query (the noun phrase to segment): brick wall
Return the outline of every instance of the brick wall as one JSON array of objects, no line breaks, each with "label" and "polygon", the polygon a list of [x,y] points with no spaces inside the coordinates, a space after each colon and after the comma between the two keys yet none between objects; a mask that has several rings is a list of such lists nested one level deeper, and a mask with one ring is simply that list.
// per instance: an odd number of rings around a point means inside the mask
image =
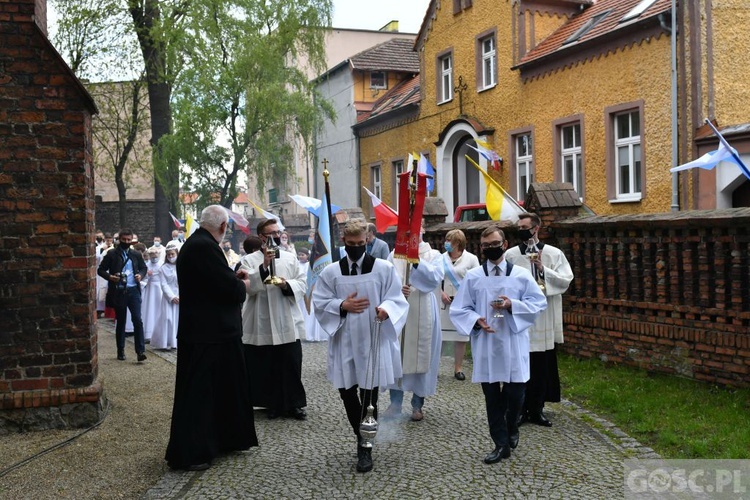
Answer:
[{"label": "brick wall", "polygon": [[[127,201],[126,220],[126,227],[130,229],[138,235],[139,241],[143,242],[148,246],[152,245],[155,229],[155,225],[154,218],[155,210],[153,201],[142,201]],[[119,202],[104,202],[97,199],[96,204],[96,229],[101,229],[103,232],[113,234],[121,229],[119,221]]]},{"label": "brick wall", "polygon": [[684,212],[638,216],[592,217],[559,221],[552,224],[552,238],[567,255],[576,277],[564,298],[565,350],[582,357],[593,357],[655,371],[675,374],[722,385],[748,386],[750,382],[750,208]]},{"label": "brick wall", "polygon": [[94,196],[91,150],[91,115],[96,109],[91,99],[49,43],[34,16],[43,15],[44,2],[39,0],[0,1],[0,326],[0,433],[46,426],[86,425],[97,419],[100,411],[101,386],[97,380],[97,341],[95,325],[95,259],[93,250]]}]

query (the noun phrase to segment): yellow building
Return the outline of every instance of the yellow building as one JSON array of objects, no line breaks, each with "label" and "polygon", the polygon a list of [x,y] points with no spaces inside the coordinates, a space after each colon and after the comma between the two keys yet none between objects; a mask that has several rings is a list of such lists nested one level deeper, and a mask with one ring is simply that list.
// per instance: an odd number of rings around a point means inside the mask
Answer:
[{"label": "yellow building", "polygon": [[[383,201],[393,206],[394,177],[408,152],[427,153],[436,170],[436,195],[444,199],[450,212],[461,204],[484,201],[484,182],[464,158],[466,153],[488,166],[472,147],[477,139],[487,141],[504,160],[500,169],[489,171],[515,197],[523,200],[530,182],[571,182],[585,203],[598,214],[652,213],[670,210],[750,205],[750,184],[735,164],[722,163],[714,170],[689,171],[673,177],[669,169],[717,148],[718,140],[702,126],[705,118],[715,121],[741,155],[750,156],[750,91],[742,80],[750,42],[750,6],[741,0],[683,2],[677,9],[675,46],[673,50],[671,0],[548,0],[524,1],[459,0],[431,1],[415,45],[420,61],[418,105],[399,106],[391,94],[399,95],[397,87],[374,105],[388,108],[386,112],[367,118],[354,127],[359,139],[362,184],[373,187],[379,182]],[[673,56],[676,69],[675,104],[672,100]],[[677,133],[676,147],[673,151],[673,122]]]}]

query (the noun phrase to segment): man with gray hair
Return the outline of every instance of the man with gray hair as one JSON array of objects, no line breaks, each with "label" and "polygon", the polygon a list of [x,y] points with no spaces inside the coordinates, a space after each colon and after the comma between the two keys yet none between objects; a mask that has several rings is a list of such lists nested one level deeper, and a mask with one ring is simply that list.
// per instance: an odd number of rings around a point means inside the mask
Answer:
[{"label": "man with gray hair", "polygon": [[390,252],[390,250],[387,243],[376,236],[377,229],[375,224],[371,223],[367,223],[367,235],[366,252],[376,258],[387,259]]},{"label": "man with gray hair", "polygon": [[208,468],[212,460],[220,454],[238,450],[245,450],[258,444],[254,426],[253,409],[250,403],[247,377],[241,339],[242,333],[241,309],[250,283],[246,272],[231,270],[219,245],[226,232],[229,217],[221,205],[211,205],[202,211],[199,227],[181,248],[176,265],[180,292],[180,315],[178,327],[178,358],[170,439],[165,457],[170,468],[195,471]]}]

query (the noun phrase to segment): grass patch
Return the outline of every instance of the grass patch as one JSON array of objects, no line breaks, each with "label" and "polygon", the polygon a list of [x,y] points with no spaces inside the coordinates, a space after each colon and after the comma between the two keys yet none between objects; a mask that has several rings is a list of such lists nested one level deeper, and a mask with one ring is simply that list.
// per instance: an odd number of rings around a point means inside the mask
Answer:
[{"label": "grass patch", "polygon": [[667,375],[655,374],[631,367],[607,365],[596,359],[582,360],[560,353],[558,360],[564,397],[602,416],[643,444],[650,447],[665,458],[676,459],[750,459],[750,389],[723,389],[700,382]]}]

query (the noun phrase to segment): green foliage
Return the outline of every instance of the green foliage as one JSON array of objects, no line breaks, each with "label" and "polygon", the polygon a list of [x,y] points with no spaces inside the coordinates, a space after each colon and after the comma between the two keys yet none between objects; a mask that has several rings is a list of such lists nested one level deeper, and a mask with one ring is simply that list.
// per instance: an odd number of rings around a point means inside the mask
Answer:
[{"label": "green foliage", "polygon": [[599,414],[613,422],[624,431],[666,458],[747,459],[750,455],[750,389],[739,390],[719,388],[696,381],[667,375],[655,374],[629,367],[606,365],[597,360],[581,360],[571,356],[559,355],[559,363],[564,396]]},{"label": "green foliage", "polygon": [[319,105],[320,99],[313,99],[313,91],[304,68],[296,65],[298,57],[306,57],[312,68],[321,69],[324,61],[324,27],[330,26],[330,0],[225,1],[206,0],[192,3],[186,17],[186,36],[192,42],[185,46],[184,64],[173,95],[174,134],[160,144],[165,155],[178,158],[183,169],[184,189],[207,197],[218,193],[222,204],[228,205],[237,194],[238,173],[245,172],[254,177],[261,188],[269,179],[285,179],[292,170],[293,144],[298,136],[308,141],[324,113],[331,117],[330,108]]}]

